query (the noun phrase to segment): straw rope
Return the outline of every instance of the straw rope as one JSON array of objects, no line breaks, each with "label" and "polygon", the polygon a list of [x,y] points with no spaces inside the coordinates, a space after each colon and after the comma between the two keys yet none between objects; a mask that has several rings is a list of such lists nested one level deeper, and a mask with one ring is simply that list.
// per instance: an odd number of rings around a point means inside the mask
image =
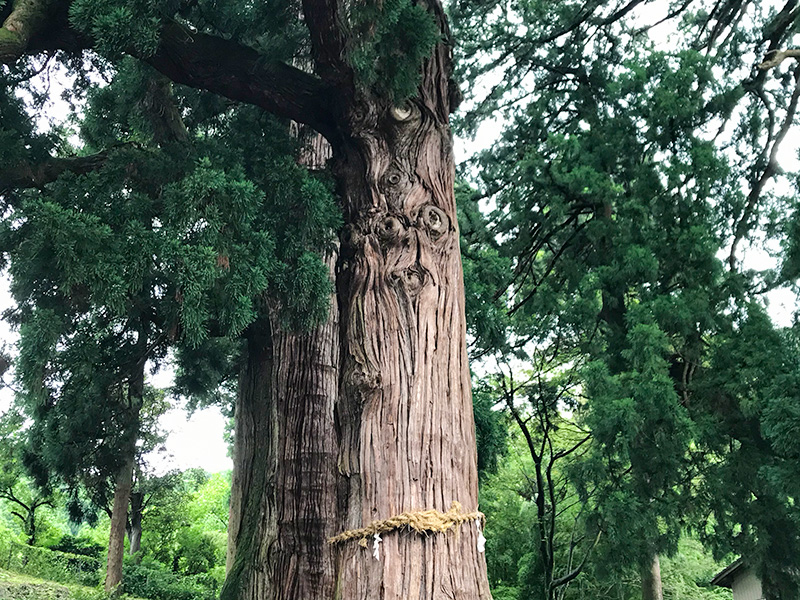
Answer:
[{"label": "straw rope", "polygon": [[372,536],[397,530],[407,529],[422,535],[429,533],[444,533],[455,525],[480,519],[481,523],[485,523],[485,515],[479,511],[465,513],[460,503],[454,501],[449,510],[445,513],[433,509],[411,512],[405,512],[383,520],[375,520],[365,527],[346,531],[328,539],[329,544],[338,544],[353,540],[359,540],[359,544],[363,547],[367,547],[367,539]]}]

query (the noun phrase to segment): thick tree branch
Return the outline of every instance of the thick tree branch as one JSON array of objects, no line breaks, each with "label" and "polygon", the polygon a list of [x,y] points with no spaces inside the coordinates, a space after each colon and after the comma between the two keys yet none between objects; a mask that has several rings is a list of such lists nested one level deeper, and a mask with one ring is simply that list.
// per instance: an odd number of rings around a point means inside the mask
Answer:
[{"label": "thick tree branch", "polygon": [[100,168],[107,160],[108,152],[104,151],[90,156],[81,156],[61,158],[50,158],[44,161],[36,163],[23,160],[13,164],[0,167],[0,194],[15,188],[39,188],[56,180],[62,173],[71,172],[77,174],[85,174]]},{"label": "thick tree branch", "polygon": [[174,82],[209,91],[234,100],[256,105],[274,114],[307,124],[330,139],[335,133],[332,90],[318,78],[280,62],[266,61],[254,50],[231,41],[189,30],[176,23],[169,23],[162,30],[161,42],[155,54],[143,59]]},{"label": "thick tree branch", "polygon": [[317,71],[324,80],[333,84],[351,82],[353,75],[352,69],[345,59],[345,51],[346,41],[340,22],[338,0],[303,0],[302,6],[305,23],[309,30]]},{"label": "thick tree branch", "polygon": [[10,14],[5,19],[0,30],[0,63],[11,64],[20,58],[25,52],[31,39],[47,22],[49,10],[54,1],[51,0],[14,0]]},{"label": "thick tree branch", "polygon": [[766,54],[762,62],[758,66],[759,69],[766,71],[776,67],[781,64],[785,60],[791,58],[800,58],[800,48],[790,48],[783,50],[772,50]]},{"label": "thick tree branch", "polygon": [[[337,97],[330,86],[312,75],[278,61],[268,61],[255,50],[232,41],[191,30],[175,22],[168,22],[163,28],[159,45],[153,56],[138,56],[174,82],[209,91],[230,99],[258,106],[273,114],[307,124],[330,139],[335,135],[335,102]],[[0,32],[0,62],[13,65],[22,55],[52,50],[74,51],[90,48],[92,41],[69,27],[67,4],[52,0],[18,0]],[[29,5],[42,6],[42,11],[32,14],[30,9],[21,10]],[[51,5],[54,10],[46,11]]]}]

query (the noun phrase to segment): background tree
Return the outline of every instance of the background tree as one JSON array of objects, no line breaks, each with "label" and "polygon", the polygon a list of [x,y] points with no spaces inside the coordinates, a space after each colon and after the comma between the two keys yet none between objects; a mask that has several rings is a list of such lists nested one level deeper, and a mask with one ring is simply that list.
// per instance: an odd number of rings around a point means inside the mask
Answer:
[{"label": "background tree", "polygon": [[[538,5],[498,7],[465,2],[456,4],[457,32],[465,42],[464,75],[476,84],[472,108],[462,120],[467,131],[488,115],[502,114],[507,126],[502,141],[476,160],[478,193],[493,211],[488,218],[498,252],[515,262],[504,302],[511,317],[512,349],[547,342],[554,331],[568,331],[583,355],[595,358],[582,375],[588,399],[578,412],[579,422],[596,436],[592,460],[584,462],[580,476],[600,485],[598,516],[605,522],[606,541],[617,544],[626,563],[639,562],[643,568],[645,598],[658,597],[660,586],[650,567],[658,553],[675,550],[687,507],[698,507],[698,497],[732,494],[695,477],[706,459],[713,465],[720,457],[701,450],[709,419],[721,427],[715,433],[727,439],[735,431],[721,424],[725,407],[708,405],[711,392],[693,379],[710,375],[711,340],[738,338],[746,306],[781,279],[778,271],[742,271],[737,253],[749,238],[782,233],[771,222],[783,222],[791,204],[775,190],[781,144],[795,119],[797,86],[789,73],[772,80],[758,64],[761,55],[786,43],[795,27],[795,2],[773,8],[747,3],[677,2],[657,18],[650,2]],[[725,522],[752,523],[744,537],[770,545],[772,526],[767,518],[756,525],[752,506],[732,518],[704,504],[697,522],[702,527],[711,514]],[[655,45],[647,37],[671,21],[669,49]],[[766,582],[771,570],[785,567],[753,557]],[[728,257],[726,274],[715,255],[723,250]],[[785,581],[766,594],[786,595]],[[720,381],[732,374],[718,363]],[[773,370],[762,363],[762,378]],[[768,493],[759,504],[772,505]]]},{"label": "background tree", "polygon": [[23,465],[24,439],[24,417],[17,411],[9,410],[0,417],[0,439],[2,443],[0,450],[0,498],[6,501],[12,515],[20,520],[28,544],[35,545],[37,541],[37,510],[45,506],[53,508],[55,490],[45,490],[32,484]]}]

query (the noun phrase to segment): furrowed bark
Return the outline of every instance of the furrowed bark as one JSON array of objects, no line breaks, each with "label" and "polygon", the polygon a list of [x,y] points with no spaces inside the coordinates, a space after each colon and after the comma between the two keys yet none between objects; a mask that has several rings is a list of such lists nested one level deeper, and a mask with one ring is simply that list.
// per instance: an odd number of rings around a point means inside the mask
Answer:
[{"label": "furrowed bark", "polygon": [[[337,502],[335,470],[337,451],[334,423],[334,407],[338,392],[339,370],[338,310],[334,299],[327,321],[307,335],[280,331],[275,323],[275,401],[278,406],[278,458],[275,488],[276,538],[268,557],[276,599],[331,600],[334,596],[334,574],[333,549],[326,540],[335,534]],[[328,259],[331,269],[337,260],[333,256]]]},{"label": "furrowed bark", "polygon": [[[255,368],[251,349],[247,370],[259,376],[245,376],[237,405],[234,459],[234,474],[229,531],[228,575],[222,594],[223,599],[250,600],[278,599],[329,600],[334,597],[334,570],[332,549],[326,542],[334,531],[336,503],[334,405],[338,388],[338,314],[334,301],[328,321],[305,335],[282,331],[275,317],[271,329],[271,356]],[[247,403],[256,398],[260,407],[252,411]],[[328,261],[332,268],[336,257],[331,257]]]},{"label": "furrowed bark", "polygon": [[[456,500],[469,512],[477,508],[476,450],[466,346],[462,273],[453,186],[454,170],[450,131],[446,120],[423,104],[415,104],[409,112],[367,103],[354,112],[352,141],[337,158],[347,223],[338,282],[342,311],[343,375],[337,414],[341,437],[339,468],[346,481],[344,530],[361,528],[373,520],[388,518],[404,511],[436,509],[445,513]],[[354,541],[339,547],[338,589],[341,597],[349,599],[468,599],[489,598],[484,558],[477,550],[477,530],[473,524],[456,532],[425,537],[396,531],[383,536],[380,561]]]},{"label": "furrowed bark", "polygon": [[311,34],[311,42],[318,73],[327,81],[339,84],[347,83],[352,84],[353,76],[352,69],[345,59],[346,45],[346,39],[340,27],[339,0],[303,0],[302,5],[304,19]]},{"label": "furrowed bark", "polygon": [[[463,280],[454,193],[454,159],[448,117],[459,96],[451,82],[451,50],[442,42],[424,64],[418,98],[403,106],[394,106],[383,100],[361,96],[350,106],[344,141],[335,147],[334,164],[343,204],[345,224],[337,282],[342,324],[342,371],[337,416],[340,446],[342,532],[408,511],[436,509],[445,513],[455,500],[468,512],[477,509],[477,461],[465,329]],[[367,549],[352,541],[337,545],[337,597],[349,600],[417,599],[421,600],[490,598],[484,557],[477,549],[478,530],[472,522],[453,531],[425,536],[399,531],[383,534],[377,561],[372,555],[372,539]],[[430,8],[446,39],[450,38],[441,6],[435,1]]]},{"label": "furrowed bark", "polygon": [[[258,536],[266,535],[270,530],[271,516],[262,514],[262,505],[268,478],[274,476],[275,452],[271,445],[275,435],[276,416],[271,402],[273,361],[272,354],[272,342],[265,324],[251,327],[246,336],[247,350],[246,362],[240,375],[238,395],[235,412],[235,419],[232,485],[228,526],[228,542],[226,564],[228,576],[221,596],[225,599],[226,587],[232,587],[228,592],[230,598],[236,598],[236,587],[245,584],[239,583],[257,577],[252,559],[245,559],[256,552]],[[258,582],[254,582],[252,587],[258,589]]]},{"label": "furrowed bark", "polygon": [[[477,508],[476,448],[466,347],[463,286],[454,191],[454,160],[448,119],[454,97],[451,89],[449,48],[442,43],[424,67],[419,99],[401,108],[363,97],[350,113],[350,137],[335,156],[346,221],[338,281],[342,323],[343,369],[337,417],[341,436],[339,468],[344,480],[342,502],[346,512],[342,530],[359,528],[376,519],[384,519],[402,512],[426,509],[448,510],[455,500],[468,512]],[[425,536],[393,531],[384,535],[377,561],[370,550],[348,541],[338,546],[338,594],[346,599],[489,599],[484,557],[477,550],[477,528],[471,523],[454,532]],[[436,14],[445,33],[444,17]]]}]

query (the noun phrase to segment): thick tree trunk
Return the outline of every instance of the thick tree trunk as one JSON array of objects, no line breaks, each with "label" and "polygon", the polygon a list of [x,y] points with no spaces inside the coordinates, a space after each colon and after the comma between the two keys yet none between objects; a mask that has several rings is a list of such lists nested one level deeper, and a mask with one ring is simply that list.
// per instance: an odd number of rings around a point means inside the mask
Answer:
[{"label": "thick tree trunk", "polygon": [[[476,448],[466,347],[463,282],[455,204],[452,141],[448,124],[447,81],[442,81],[433,58],[428,66],[420,100],[402,109],[365,102],[352,111],[351,138],[337,150],[337,171],[344,203],[346,224],[338,282],[342,313],[343,373],[337,414],[341,437],[339,468],[344,480],[343,504],[347,507],[341,529],[354,529],[408,510],[436,509],[445,513],[456,500],[469,512],[477,509]],[[383,535],[379,558],[353,541],[339,545],[338,593],[342,599],[489,599],[484,556],[477,551],[478,528],[471,524],[447,533],[424,536],[397,531]]]},{"label": "thick tree trunk", "polygon": [[137,554],[141,548],[142,526],[143,508],[144,496],[142,492],[132,492],[130,496],[130,510],[127,525],[127,530],[129,541],[129,554],[133,556]]},{"label": "thick tree trunk", "polygon": [[122,581],[122,570],[128,505],[131,491],[134,459],[132,452],[119,471],[115,483],[115,490],[112,507],[110,527],[106,577],[104,586],[105,592],[112,592]]},{"label": "thick tree trunk", "polygon": [[[334,407],[338,392],[339,374],[338,310],[334,300],[328,321],[309,334],[295,334],[279,331],[275,325],[275,402],[278,408],[278,459],[275,484],[276,542],[270,549],[268,559],[273,575],[273,584],[278,592],[274,597],[283,600],[328,600],[334,597],[334,574],[333,549],[326,541],[335,533],[337,506],[336,481],[335,473],[337,450],[334,423]],[[334,257],[328,262],[333,267]]]},{"label": "thick tree trunk", "polygon": [[643,600],[663,600],[663,591],[661,577],[659,554],[654,554],[650,562],[642,568],[642,596]]},{"label": "thick tree trunk", "polygon": [[337,500],[335,475],[336,453],[333,413],[338,387],[338,312],[334,301],[328,322],[307,334],[286,333],[273,322],[271,350],[275,355],[259,361],[251,348],[246,375],[242,381],[237,408],[234,459],[234,478],[229,526],[228,576],[222,594],[223,599],[250,600],[331,600],[334,596],[334,570],[332,549],[326,540],[333,534]]}]

